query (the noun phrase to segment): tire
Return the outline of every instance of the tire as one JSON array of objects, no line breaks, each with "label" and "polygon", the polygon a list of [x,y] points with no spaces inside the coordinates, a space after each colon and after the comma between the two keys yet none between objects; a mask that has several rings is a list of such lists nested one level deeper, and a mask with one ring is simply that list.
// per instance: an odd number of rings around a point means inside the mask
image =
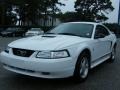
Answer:
[{"label": "tire", "polygon": [[90,62],[89,63],[90,59],[90,55],[88,53],[84,52],[81,54],[80,55],[77,61],[74,74],[74,80],[78,82],[81,82],[86,80],[88,76],[89,72]]},{"label": "tire", "polygon": [[107,60],[111,63],[113,63],[115,60],[116,50],[116,46],[114,46],[111,53],[111,57]]}]

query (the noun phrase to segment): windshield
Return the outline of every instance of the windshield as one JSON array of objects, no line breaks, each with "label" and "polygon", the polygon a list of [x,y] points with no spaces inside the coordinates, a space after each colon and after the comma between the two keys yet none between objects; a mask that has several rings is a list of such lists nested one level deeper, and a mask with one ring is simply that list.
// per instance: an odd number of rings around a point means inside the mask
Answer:
[{"label": "windshield", "polygon": [[47,32],[47,34],[58,34],[69,35],[73,35],[82,37],[91,38],[93,30],[93,26],[94,27],[92,24],[88,24],[76,23],[65,23],[63,24],[62,24],[51,30],[52,31]]}]

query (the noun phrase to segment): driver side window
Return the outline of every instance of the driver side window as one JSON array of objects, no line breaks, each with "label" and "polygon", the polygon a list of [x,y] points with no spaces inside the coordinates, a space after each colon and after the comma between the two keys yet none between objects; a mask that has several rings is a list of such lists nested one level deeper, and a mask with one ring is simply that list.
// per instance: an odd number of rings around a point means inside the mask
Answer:
[{"label": "driver side window", "polygon": [[103,27],[104,26],[99,25],[96,27],[95,36],[94,38],[96,39],[99,38],[103,38],[109,35],[109,34],[108,30]]}]

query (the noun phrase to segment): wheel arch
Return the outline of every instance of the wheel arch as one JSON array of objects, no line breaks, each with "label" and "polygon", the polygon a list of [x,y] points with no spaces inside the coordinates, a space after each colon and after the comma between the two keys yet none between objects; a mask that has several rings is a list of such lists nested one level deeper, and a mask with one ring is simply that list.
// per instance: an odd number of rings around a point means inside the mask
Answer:
[{"label": "wheel arch", "polygon": [[[82,50],[81,51],[78,56],[77,60],[78,62],[78,59],[84,51],[85,52],[88,54],[89,54],[89,69],[91,65],[91,58],[92,60],[91,51],[89,48],[85,48]],[[76,61],[76,63],[77,63],[77,62]]]},{"label": "wheel arch", "polygon": [[79,80],[78,69],[79,71],[78,67],[80,60],[81,59],[79,59],[82,54],[82,53],[86,53],[89,54],[90,58],[89,56],[90,59],[89,62],[89,68],[90,70],[90,65],[91,57],[91,53],[90,49],[86,48],[84,48],[79,54],[77,59],[74,72],[73,76],[78,78]]}]

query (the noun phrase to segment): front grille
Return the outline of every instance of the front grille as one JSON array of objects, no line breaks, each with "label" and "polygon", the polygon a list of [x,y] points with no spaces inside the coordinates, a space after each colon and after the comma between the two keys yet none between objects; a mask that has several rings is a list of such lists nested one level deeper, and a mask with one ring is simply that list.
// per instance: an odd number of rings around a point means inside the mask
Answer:
[{"label": "front grille", "polygon": [[29,50],[23,49],[13,48],[12,51],[13,49],[13,54],[17,56],[28,57],[29,57],[35,52],[33,50]]}]

